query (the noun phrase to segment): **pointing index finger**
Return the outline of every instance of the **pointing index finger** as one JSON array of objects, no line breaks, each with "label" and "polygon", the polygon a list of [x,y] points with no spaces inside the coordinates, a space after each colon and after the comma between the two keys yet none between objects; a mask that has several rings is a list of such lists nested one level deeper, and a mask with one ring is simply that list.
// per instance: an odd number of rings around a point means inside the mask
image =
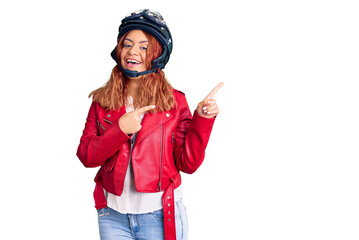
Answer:
[{"label": "pointing index finger", "polygon": [[207,100],[213,98],[215,95],[224,84],[224,82],[219,83],[207,96],[206,96],[204,100]]},{"label": "pointing index finger", "polygon": [[137,110],[136,110],[138,114],[144,113],[155,108],[157,106],[153,105],[151,105],[149,106],[143,107]]}]

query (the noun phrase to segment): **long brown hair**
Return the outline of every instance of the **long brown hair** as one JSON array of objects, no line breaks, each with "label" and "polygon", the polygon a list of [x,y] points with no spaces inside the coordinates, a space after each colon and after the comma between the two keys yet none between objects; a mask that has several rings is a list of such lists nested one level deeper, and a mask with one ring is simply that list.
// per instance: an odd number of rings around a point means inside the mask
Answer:
[{"label": "long brown hair", "polygon": [[[150,105],[155,105],[158,107],[151,112],[162,111],[167,111],[171,109],[175,106],[175,100],[173,96],[172,87],[166,80],[164,72],[161,70],[160,72],[143,75],[140,80],[140,85],[137,99],[133,107],[138,108]],[[93,91],[89,94],[89,98],[93,95],[93,101],[99,103],[104,108],[108,110],[119,110],[126,103],[127,93],[127,84],[129,80],[123,73],[120,67],[117,64],[113,69],[110,78],[104,86]],[[152,61],[160,56],[162,51],[162,48],[159,43],[151,34],[144,32],[148,40],[148,44],[146,54],[146,68],[149,69]],[[124,40],[128,33],[127,32],[120,40],[117,47],[117,59],[119,59],[123,46]]]}]

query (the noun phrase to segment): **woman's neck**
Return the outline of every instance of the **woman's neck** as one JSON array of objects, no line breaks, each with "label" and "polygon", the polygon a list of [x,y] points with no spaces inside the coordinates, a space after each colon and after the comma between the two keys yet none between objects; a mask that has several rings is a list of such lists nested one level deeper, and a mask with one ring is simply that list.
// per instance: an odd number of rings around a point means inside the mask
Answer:
[{"label": "woman's neck", "polygon": [[133,101],[135,104],[137,97],[140,86],[140,79],[138,78],[129,78],[128,87],[127,85],[128,89],[128,95],[132,97],[133,99]]}]

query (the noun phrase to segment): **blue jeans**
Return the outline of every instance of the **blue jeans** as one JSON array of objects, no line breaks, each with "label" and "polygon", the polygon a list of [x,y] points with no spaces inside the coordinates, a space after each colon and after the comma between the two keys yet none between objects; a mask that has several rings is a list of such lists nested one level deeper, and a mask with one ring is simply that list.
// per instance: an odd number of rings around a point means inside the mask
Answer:
[{"label": "blue jeans", "polygon": [[[161,209],[153,212],[142,214],[122,214],[108,207],[98,210],[98,219],[100,236],[101,240],[120,240],[125,239],[148,240],[164,240],[163,210]],[[175,205],[176,236],[177,240],[187,240],[188,230],[188,224],[186,210],[182,201],[178,201]]]}]

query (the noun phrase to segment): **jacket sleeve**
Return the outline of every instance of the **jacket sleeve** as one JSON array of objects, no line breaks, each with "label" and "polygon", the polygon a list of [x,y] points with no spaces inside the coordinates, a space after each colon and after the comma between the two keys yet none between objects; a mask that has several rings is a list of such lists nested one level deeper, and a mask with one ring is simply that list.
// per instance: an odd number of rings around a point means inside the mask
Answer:
[{"label": "jacket sleeve", "polygon": [[97,103],[93,102],[90,108],[87,118],[85,126],[77,151],[77,155],[78,157],[85,167],[96,167],[101,166],[104,162],[118,151],[124,143],[128,141],[131,138],[121,130],[118,124],[114,124],[107,128],[103,136],[98,135],[97,117],[96,110],[96,104]]},{"label": "jacket sleeve", "polygon": [[176,164],[177,169],[183,172],[188,173],[192,173],[196,171],[202,163],[205,155],[205,151],[215,119],[216,118],[207,118],[201,117],[195,110],[193,117],[192,116],[187,103],[186,99],[184,99],[184,106],[180,107],[179,112],[179,121],[177,127],[175,137],[174,150],[174,157]]}]

